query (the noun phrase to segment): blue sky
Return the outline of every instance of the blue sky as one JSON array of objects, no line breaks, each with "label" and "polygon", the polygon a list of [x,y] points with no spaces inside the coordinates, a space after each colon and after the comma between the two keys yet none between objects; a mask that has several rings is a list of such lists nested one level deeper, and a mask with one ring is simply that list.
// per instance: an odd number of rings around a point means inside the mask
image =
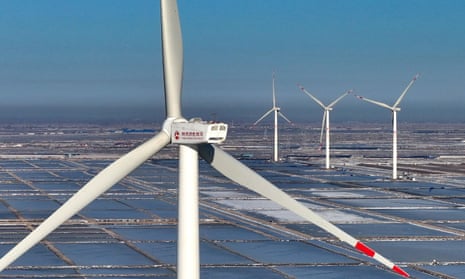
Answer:
[{"label": "blue sky", "polygon": [[[296,87],[299,82],[326,103],[352,87],[357,94],[392,104],[415,74],[422,73],[420,78],[402,102],[400,120],[435,120],[436,116],[455,121],[465,121],[465,1],[440,1],[406,0],[374,1],[363,0],[345,1],[277,0],[178,0],[184,37],[185,62],[183,103],[186,117],[196,116],[209,117],[213,112],[230,120],[245,118],[253,121],[271,107],[271,73],[276,70],[276,86],[278,102],[285,114],[290,117],[319,122],[321,115],[319,108]],[[120,107],[123,113],[125,108],[138,107],[153,108],[153,117],[164,118],[159,17],[159,0],[81,0],[77,1],[47,0],[0,1],[0,87],[3,107],[46,107],[51,106]],[[350,97],[337,104],[341,112],[331,114],[335,120],[357,120],[377,117],[389,119],[389,113]]]}]

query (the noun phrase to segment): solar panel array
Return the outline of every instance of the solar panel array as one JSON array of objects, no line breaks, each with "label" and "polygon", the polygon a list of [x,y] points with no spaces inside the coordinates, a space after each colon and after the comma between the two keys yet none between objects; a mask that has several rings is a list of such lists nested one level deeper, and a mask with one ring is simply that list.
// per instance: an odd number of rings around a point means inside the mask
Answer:
[{"label": "solar panel array", "polygon": [[[414,278],[459,278],[465,270],[465,209],[465,189],[459,186],[429,182],[387,181],[377,177],[344,170],[328,171],[298,163],[273,164],[263,160],[246,160],[245,163],[300,201],[349,233],[362,240],[381,253],[404,267]],[[70,220],[1,274],[0,278],[176,278],[177,161],[159,159],[146,163]],[[202,278],[349,278],[398,278],[395,274],[389,272],[312,224],[273,203],[225,179],[205,164],[201,163],[200,183],[201,191],[200,200],[201,274]],[[0,253],[5,253],[109,162],[102,160],[66,160],[62,159],[10,160],[0,160]]]}]

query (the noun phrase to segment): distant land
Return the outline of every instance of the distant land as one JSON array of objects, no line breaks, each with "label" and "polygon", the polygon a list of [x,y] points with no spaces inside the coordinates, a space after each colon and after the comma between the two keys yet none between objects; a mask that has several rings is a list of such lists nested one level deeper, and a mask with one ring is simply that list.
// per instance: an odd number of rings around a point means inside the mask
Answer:
[{"label": "distant land", "polygon": [[[154,104],[145,106],[97,106],[93,105],[85,106],[22,106],[18,105],[12,106],[0,106],[0,123],[33,123],[56,122],[61,123],[72,122],[111,123],[118,122],[161,123],[164,119],[165,109],[160,105]],[[205,105],[184,105],[185,118],[200,117],[205,120],[211,120],[238,123],[253,123],[262,115],[271,108],[271,104],[243,106],[232,105],[218,106]],[[398,115],[398,121],[411,123],[420,122],[457,123],[465,123],[465,111],[462,104],[452,105],[447,107],[431,104],[422,106],[405,105]],[[337,123],[346,122],[373,122],[390,123],[392,114],[387,110],[366,104],[352,104],[342,104],[335,108],[331,115],[331,122]],[[281,107],[281,111],[292,121],[296,123],[321,122],[322,110],[309,102],[302,102],[302,104]],[[263,123],[270,123],[274,120],[271,114]]]}]

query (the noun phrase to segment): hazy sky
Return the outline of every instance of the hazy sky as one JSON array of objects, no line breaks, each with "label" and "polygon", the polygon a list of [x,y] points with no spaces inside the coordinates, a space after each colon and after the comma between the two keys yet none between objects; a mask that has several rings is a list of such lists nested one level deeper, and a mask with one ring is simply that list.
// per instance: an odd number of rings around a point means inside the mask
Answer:
[{"label": "hazy sky", "polygon": [[[307,118],[312,121],[320,121],[321,110],[296,87],[299,82],[327,104],[350,87],[358,94],[392,104],[415,74],[420,73],[420,78],[405,98],[399,118],[434,120],[437,114],[455,120],[465,120],[465,1],[391,0],[387,1],[359,0],[347,1],[275,0],[178,0],[184,39],[185,61],[183,101],[186,117],[207,116],[216,113],[229,119],[245,117],[255,120],[271,107],[271,74],[276,71],[276,90],[279,105],[289,118]],[[164,117],[160,37],[159,1],[153,0],[5,0],[0,2],[0,87],[3,107],[26,105],[30,107],[57,106],[114,106],[129,107],[153,107],[154,117]],[[389,112],[348,96],[338,105],[341,112],[332,115],[336,120],[368,119],[371,112],[389,121]]]}]

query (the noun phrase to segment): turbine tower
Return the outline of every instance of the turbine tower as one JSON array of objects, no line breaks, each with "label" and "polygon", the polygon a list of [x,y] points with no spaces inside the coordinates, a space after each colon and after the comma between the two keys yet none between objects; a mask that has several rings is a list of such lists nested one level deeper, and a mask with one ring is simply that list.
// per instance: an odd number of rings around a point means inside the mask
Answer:
[{"label": "turbine tower", "polygon": [[272,78],[272,89],[273,107],[268,111],[252,125],[256,125],[267,116],[271,113],[274,112],[274,140],[273,157],[273,161],[275,162],[279,161],[279,156],[278,152],[279,148],[278,131],[278,115],[285,119],[288,123],[292,122],[281,112],[279,107],[276,104],[275,83],[275,74],[273,71]]},{"label": "turbine tower", "polygon": [[326,130],[325,135],[326,133],[326,137],[325,150],[326,156],[325,165],[326,169],[330,169],[330,116],[330,112],[333,108],[335,104],[339,102],[345,96],[352,92],[352,90],[347,91],[332,102],[327,106],[326,106],[318,99],[310,93],[302,86],[298,85],[300,89],[318,104],[324,111],[322,121],[322,125],[320,135],[320,146],[322,146],[322,142],[323,134],[324,130]]},{"label": "turbine tower", "polygon": [[66,221],[170,143],[180,145],[179,167],[178,232],[178,248],[177,275],[179,279],[196,279],[200,278],[199,263],[198,208],[198,164],[197,155],[199,155],[216,170],[233,181],[275,202],[314,224],[368,256],[376,260],[402,276],[409,277],[408,273],[364,244],[321,217],[304,205],[300,203],[214,144],[225,139],[227,126],[223,124],[193,121],[189,122],[182,117],[181,110],[181,93],[183,61],[182,39],[177,4],[175,0],[161,0],[162,35],[166,112],[166,119],[160,132],[150,139],[111,164],[94,177],[66,202],[0,259],[0,272]]},{"label": "turbine tower", "polygon": [[397,113],[400,109],[399,104],[415,81],[419,78],[419,74],[416,74],[410,82],[396,101],[392,106],[390,106],[384,103],[366,98],[362,96],[356,95],[355,96],[360,99],[367,102],[372,103],[381,107],[388,109],[392,111],[392,129],[393,135],[392,162],[393,167],[392,174],[392,179],[398,179],[397,170]]}]

